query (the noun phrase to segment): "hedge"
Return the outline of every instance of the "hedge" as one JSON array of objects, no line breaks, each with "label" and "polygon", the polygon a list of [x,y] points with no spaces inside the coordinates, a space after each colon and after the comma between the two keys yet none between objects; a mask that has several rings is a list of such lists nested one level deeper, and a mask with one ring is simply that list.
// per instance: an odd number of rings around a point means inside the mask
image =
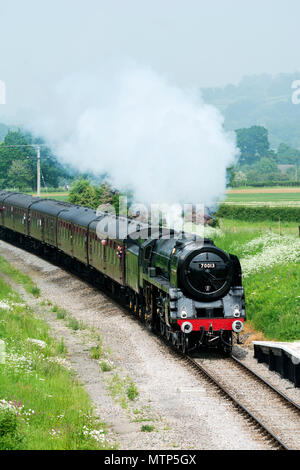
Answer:
[{"label": "hedge", "polygon": [[240,184],[228,186],[229,189],[237,189],[235,188],[244,189],[256,187],[268,187],[266,188],[275,187],[300,187],[300,181],[292,181],[288,180],[290,181],[273,181],[257,182],[249,183],[244,187]]},{"label": "hedge", "polygon": [[273,221],[279,221],[279,219],[284,222],[298,222],[300,226],[300,207],[279,207],[261,206],[257,207],[226,204],[221,204],[216,214],[217,217],[221,217],[246,221],[251,221],[251,222],[268,220]]}]

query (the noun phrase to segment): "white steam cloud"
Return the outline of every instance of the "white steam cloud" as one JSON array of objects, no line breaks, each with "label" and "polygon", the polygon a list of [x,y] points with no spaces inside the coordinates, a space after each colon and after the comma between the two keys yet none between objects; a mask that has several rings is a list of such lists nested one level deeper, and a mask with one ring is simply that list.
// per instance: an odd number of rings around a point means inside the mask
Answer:
[{"label": "white steam cloud", "polygon": [[226,178],[226,167],[234,161],[237,155],[237,149],[232,135],[225,132],[223,128],[223,117],[217,109],[204,103],[197,93],[174,86],[151,70],[134,66],[130,66],[108,77],[93,77],[73,76],[60,83],[40,107],[35,119],[31,119],[29,126],[34,133],[42,135],[55,150],[60,158],[82,170],[91,170],[95,172],[109,172],[114,186],[120,189],[133,188],[136,201],[147,204],[156,203],[187,203],[212,205],[225,192]]}]

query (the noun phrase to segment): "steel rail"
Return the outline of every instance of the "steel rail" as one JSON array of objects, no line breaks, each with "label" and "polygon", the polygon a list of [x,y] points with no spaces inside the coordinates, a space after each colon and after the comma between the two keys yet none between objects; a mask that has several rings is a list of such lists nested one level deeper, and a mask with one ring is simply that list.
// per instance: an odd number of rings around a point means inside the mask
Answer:
[{"label": "steel rail", "polygon": [[253,375],[254,376],[273,391],[274,392],[288,404],[300,412],[300,405],[295,402],[290,398],[274,386],[269,382],[254,371],[244,364],[237,358],[235,356],[231,356],[232,360],[234,360],[241,368],[245,369],[248,373]]},{"label": "steel rail", "polygon": [[209,372],[198,362],[194,359],[187,355],[183,355],[184,359],[196,370],[201,373],[201,375],[211,382],[224,394],[230,399],[233,404],[245,414],[247,415],[249,419],[257,425],[264,433],[276,446],[280,450],[290,450],[288,446],[275,434],[258,418],[244,405],[223,385]]}]

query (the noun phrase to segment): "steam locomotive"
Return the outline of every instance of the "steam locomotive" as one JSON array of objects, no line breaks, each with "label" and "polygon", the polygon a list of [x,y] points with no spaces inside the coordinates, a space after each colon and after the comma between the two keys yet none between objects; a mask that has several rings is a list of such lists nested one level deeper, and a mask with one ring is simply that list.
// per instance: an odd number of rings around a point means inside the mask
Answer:
[{"label": "steam locomotive", "polygon": [[59,201],[33,197],[25,194],[2,191],[0,195],[0,238],[30,250],[80,274],[98,286],[109,292],[126,306],[153,330],[157,331],[176,347],[184,352],[195,350],[202,347],[218,349],[229,355],[232,348],[233,332],[238,334],[242,331],[245,318],[245,304],[241,268],[238,258],[216,247],[211,239],[201,239],[194,235],[184,234],[158,227],[149,226],[126,218]]}]

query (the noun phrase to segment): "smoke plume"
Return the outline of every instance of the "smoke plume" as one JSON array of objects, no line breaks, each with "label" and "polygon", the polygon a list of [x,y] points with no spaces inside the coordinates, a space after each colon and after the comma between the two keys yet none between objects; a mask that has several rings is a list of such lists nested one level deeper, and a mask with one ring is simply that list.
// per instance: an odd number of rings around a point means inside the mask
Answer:
[{"label": "smoke plume", "polygon": [[183,89],[171,84],[152,70],[131,65],[111,74],[87,77],[80,75],[70,77],[64,80],[51,90],[34,116],[26,123],[34,133],[43,136],[63,161],[70,163],[81,170],[90,170],[97,173],[108,172],[115,187],[121,189],[129,188],[133,190],[137,201],[148,204],[155,203],[182,204],[187,203],[211,205],[224,194],[226,179],[226,167],[236,159],[237,151],[233,136],[223,130],[223,117],[216,108],[203,102],[197,91]]}]

